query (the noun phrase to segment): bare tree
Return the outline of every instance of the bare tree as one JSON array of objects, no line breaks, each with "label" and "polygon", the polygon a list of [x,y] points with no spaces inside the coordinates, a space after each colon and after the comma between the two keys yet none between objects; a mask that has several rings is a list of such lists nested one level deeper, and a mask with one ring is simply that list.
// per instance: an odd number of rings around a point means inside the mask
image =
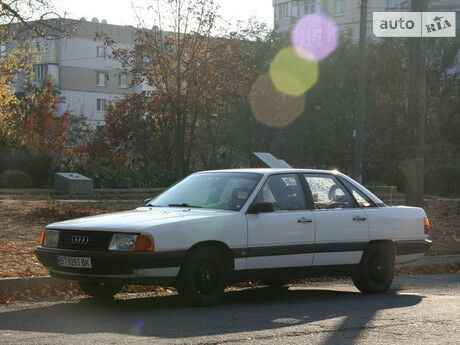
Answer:
[{"label": "bare tree", "polygon": [[31,36],[48,38],[51,31],[54,35],[64,33],[70,28],[66,28],[64,23],[60,20],[61,16],[54,9],[49,0],[0,0],[1,11],[0,14],[0,25],[2,26],[1,35],[3,41],[30,38]]},{"label": "bare tree", "polygon": [[[182,176],[188,174],[192,161],[193,146],[196,141],[196,129],[198,124],[211,118],[226,113],[232,105],[229,101],[232,95],[240,92],[242,85],[251,79],[251,67],[246,62],[249,52],[244,49],[246,42],[234,37],[216,37],[217,29],[218,9],[214,0],[156,0],[151,2],[150,10],[154,15],[154,26],[152,30],[139,29],[135,49],[116,49],[116,42],[105,36],[106,44],[114,47],[113,57],[121,61],[134,76],[134,84],[148,84],[147,93],[158,116],[168,116],[173,125],[175,168],[177,175]],[[141,26],[145,25],[145,21],[141,21]]]}]

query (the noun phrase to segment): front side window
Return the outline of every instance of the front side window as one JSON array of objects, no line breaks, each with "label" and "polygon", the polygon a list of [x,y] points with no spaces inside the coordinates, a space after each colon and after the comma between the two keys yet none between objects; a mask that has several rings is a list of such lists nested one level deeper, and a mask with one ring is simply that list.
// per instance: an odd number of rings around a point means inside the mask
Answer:
[{"label": "front side window", "polygon": [[304,175],[312,194],[314,209],[335,209],[354,208],[355,206],[352,197],[334,176],[324,175],[306,174]]},{"label": "front side window", "polygon": [[197,173],[186,178],[159,196],[150,203],[155,207],[186,207],[195,208],[216,209],[234,211],[239,211],[245,204],[247,200],[253,192],[262,175],[253,173]]},{"label": "front side window", "polygon": [[301,184],[297,175],[293,174],[288,174],[284,175],[273,175],[268,178],[263,187],[256,198],[255,203],[272,203],[274,207],[275,211],[281,211],[304,210],[306,209],[306,203]]}]

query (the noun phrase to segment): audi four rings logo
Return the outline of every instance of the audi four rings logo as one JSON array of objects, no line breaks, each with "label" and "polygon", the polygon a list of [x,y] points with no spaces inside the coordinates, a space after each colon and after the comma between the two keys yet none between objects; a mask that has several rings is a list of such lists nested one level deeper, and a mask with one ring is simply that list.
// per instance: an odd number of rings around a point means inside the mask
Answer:
[{"label": "audi four rings logo", "polygon": [[87,236],[74,235],[76,236],[72,236],[71,241],[72,244],[85,245],[89,242],[89,237]]}]

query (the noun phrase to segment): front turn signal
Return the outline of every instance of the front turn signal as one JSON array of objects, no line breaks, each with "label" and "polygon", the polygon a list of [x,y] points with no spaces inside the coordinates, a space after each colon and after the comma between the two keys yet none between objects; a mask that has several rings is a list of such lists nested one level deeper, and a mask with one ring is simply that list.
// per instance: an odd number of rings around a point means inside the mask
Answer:
[{"label": "front turn signal", "polygon": [[137,236],[134,251],[137,252],[150,252],[154,251],[154,241],[151,235],[149,235],[141,234]]},{"label": "front turn signal", "polygon": [[430,223],[428,218],[424,218],[424,232],[425,234],[429,234],[431,230],[431,228]]},{"label": "front turn signal", "polygon": [[40,237],[39,242],[39,246],[43,246],[44,241],[45,237],[45,230],[43,230]]}]

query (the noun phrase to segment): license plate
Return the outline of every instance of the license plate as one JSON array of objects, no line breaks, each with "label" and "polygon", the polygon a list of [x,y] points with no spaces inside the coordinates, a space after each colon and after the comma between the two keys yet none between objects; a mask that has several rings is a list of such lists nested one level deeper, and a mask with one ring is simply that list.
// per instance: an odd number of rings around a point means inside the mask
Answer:
[{"label": "license plate", "polygon": [[91,258],[87,257],[73,257],[61,256],[57,256],[57,262],[58,266],[62,267],[79,268],[92,268],[91,262]]}]

